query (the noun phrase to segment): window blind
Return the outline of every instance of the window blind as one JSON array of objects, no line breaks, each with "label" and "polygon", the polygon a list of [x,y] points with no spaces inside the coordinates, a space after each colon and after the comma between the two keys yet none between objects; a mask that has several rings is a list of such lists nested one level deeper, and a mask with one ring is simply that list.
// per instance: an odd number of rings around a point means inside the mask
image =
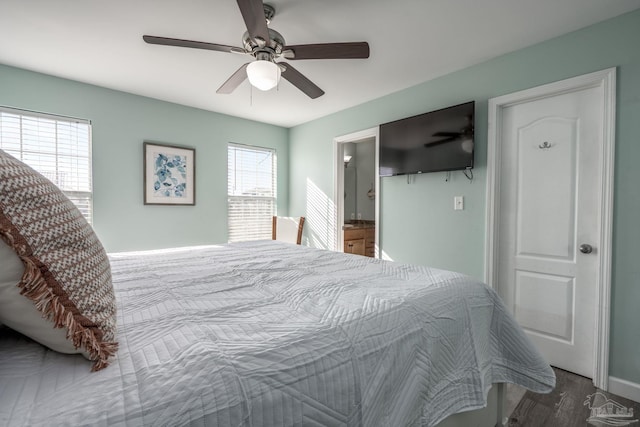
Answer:
[{"label": "window blind", "polygon": [[92,224],[92,182],[91,159],[91,126],[90,121],[24,111],[0,107],[0,148],[35,169],[59,187],[79,209],[88,221]]},{"label": "window blind", "polygon": [[236,144],[228,144],[228,218],[229,242],[267,239],[271,239],[272,218],[276,212],[276,183],[277,179],[276,156],[275,150]]}]

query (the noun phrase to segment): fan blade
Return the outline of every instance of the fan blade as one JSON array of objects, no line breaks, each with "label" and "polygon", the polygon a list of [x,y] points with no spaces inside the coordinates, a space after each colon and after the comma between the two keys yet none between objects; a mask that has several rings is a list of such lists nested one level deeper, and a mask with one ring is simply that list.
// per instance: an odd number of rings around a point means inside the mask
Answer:
[{"label": "fan blade", "polygon": [[[263,46],[268,43],[270,39],[262,0],[237,0],[241,13],[250,36],[258,45]],[[260,40],[264,41],[261,44]]]},{"label": "fan blade", "polygon": [[171,46],[184,47],[227,52],[234,50],[241,49],[236,47],[205,42],[170,38],[153,36],[147,35],[143,35],[143,38],[146,43],[153,44]]},{"label": "fan blade", "polygon": [[351,59],[368,58],[370,53],[368,42],[346,42],[344,43],[330,43],[318,44],[296,45],[291,45],[284,48],[285,51],[290,50],[292,53],[285,52],[285,58],[297,60],[306,59]]},{"label": "fan blade", "polygon": [[324,91],[317,86],[289,64],[284,64],[280,63],[285,66],[285,68],[281,75],[308,96],[313,99],[317,98],[323,95]]},{"label": "fan blade", "polygon": [[432,141],[433,142],[428,142],[423,145],[426,147],[431,147],[435,146],[452,141],[453,141],[459,138],[457,137],[451,137],[440,140]]},{"label": "fan blade", "polygon": [[433,136],[437,136],[452,137],[458,137],[462,134],[459,132],[437,132],[431,135]]},{"label": "fan blade", "polygon": [[221,94],[230,94],[247,78],[246,69],[249,63],[243,65],[233,74],[217,89],[216,93]]}]

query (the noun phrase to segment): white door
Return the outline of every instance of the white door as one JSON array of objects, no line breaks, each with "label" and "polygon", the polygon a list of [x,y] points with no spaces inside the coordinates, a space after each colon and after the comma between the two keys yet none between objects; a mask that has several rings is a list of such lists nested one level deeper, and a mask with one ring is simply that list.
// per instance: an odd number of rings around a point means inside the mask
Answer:
[{"label": "white door", "polygon": [[504,107],[502,112],[501,139],[499,218],[498,232],[497,289],[517,320],[551,365],[592,378],[594,373],[594,337],[601,228],[603,129],[603,87],[593,87]]}]

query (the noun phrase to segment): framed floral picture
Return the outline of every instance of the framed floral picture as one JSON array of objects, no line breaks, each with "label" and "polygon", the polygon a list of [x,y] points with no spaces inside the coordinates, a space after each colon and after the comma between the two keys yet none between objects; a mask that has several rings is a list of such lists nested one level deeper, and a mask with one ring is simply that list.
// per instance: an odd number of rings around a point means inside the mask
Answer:
[{"label": "framed floral picture", "polygon": [[144,156],[143,168],[144,172],[144,205],[195,205],[195,149],[151,142],[144,142],[143,146]]}]

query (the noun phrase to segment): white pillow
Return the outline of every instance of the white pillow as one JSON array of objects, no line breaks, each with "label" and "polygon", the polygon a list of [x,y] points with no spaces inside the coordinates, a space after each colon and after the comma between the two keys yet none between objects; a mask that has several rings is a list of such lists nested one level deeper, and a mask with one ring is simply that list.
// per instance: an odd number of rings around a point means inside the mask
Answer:
[{"label": "white pillow", "polygon": [[89,358],[87,353],[74,348],[73,343],[66,339],[66,328],[57,328],[37,310],[34,303],[20,294],[20,290],[17,286],[21,279],[24,271],[24,266],[15,252],[0,239],[0,323],[13,329],[58,352],[70,354],[81,352],[85,357]]}]

